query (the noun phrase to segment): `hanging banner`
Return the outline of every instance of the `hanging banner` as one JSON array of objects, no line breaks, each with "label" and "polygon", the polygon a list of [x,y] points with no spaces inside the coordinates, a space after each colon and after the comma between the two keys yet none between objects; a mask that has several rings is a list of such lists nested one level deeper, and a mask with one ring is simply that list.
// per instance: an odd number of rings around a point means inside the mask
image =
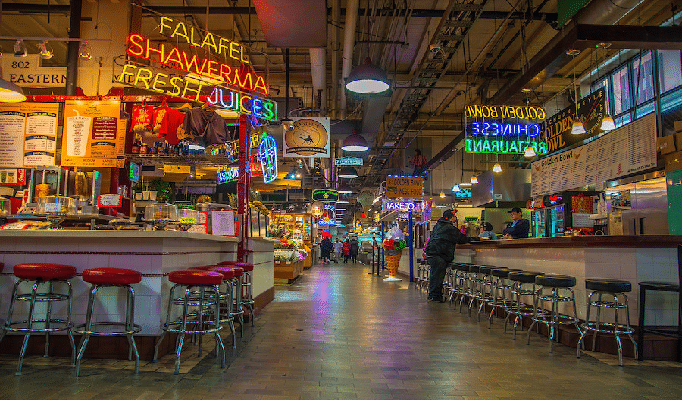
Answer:
[{"label": "hanging banner", "polygon": [[55,165],[56,143],[59,105],[55,103],[18,103],[14,104],[3,104],[0,108],[0,167],[24,167],[47,166]]},{"label": "hanging banner", "polygon": [[294,122],[292,128],[288,130],[284,129],[283,154],[284,157],[313,157],[326,158],[330,157],[330,117],[307,117],[305,118],[291,118]]},{"label": "hanging banner", "polygon": [[423,191],[424,183],[422,177],[394,176],[387,176],[386,187],[386,196],[392,198],[423,198]]},{"label": "hanging banner", "polygon": [[91,167],[113,167],[124,168],[124,159],[125,133],[126,125],[124,121],[120,121],[120,102],[113,100],[103,101],[86,102],[78,101],[65,101],[64,118],[64,129],[62,139],[62,166]]},{"label": "hanging banner", "polygon": [[[551,117],[542,124],[541,129],[540,139],[546,143],[550,153],[563,149],[575,144],[580,143],[587,139],[592,138],[603,132],[600,128],[602,120],[605,115],[605,89],[601,88],[588,96],[581,99],[578,108],[578,114],[575,105],[570,106]],[[579,121],[583,123],[586,133],[572,135],[572,127],[576,114],[578,115]]]}]

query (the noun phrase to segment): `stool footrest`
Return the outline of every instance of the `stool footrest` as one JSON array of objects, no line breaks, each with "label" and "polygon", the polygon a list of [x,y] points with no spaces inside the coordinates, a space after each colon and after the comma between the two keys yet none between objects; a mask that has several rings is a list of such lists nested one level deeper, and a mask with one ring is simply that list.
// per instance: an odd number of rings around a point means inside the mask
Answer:
[{"label": "stool footrest", "polygon": [[[36,292],[36,302],[60,301],[64,301],[69,299],[68,294],[54,293],[40,293]],[[32,301],[32,293],[22,293],[16,295],[15,300],[24,301]]]},{"label": "stool footrest", "polygon": [[[218,332],[224,328],[221,326],[204,329],[196,329],[198,330],[189,329],[183,330],[182,327],[176,328],[171,328],[170,326],[178,325],[182,325],[182,322],[171,322],[169,325],[165,324],[162,327],[164,331],[168,332],[192,334],[202,334]],[[195,321],[187,321],[185,325],[199,324],[199,322]],[[210,324],[215,325],[215,321],[203,321],[203,324]]]},{"label": "stool footrest", "polygon": [[81,334],[89,334],[95,336],[122,336],[131,334],[135,334],[141,331],[141,326],[137,324],[132,324],[133,328],[129,330],[117,332],[107,331],[93,331],[92,328],[95,327],[105,326],[114,327],[125,327],[127,323],[119,322],[92,322],[91,325],[91,331],[85,330],[86,324],[82,324],[75,327],[72,333]]},{"label": "stool footrest", "polygon": [[[18,325],[28,325],[28,320],[24,320],[8,322],[5,323],[3,329],[11,332],[34,333],[48,333],[60,331],[65,331],[70,330],[74,324],[64,319],[59,319],[55,318],[49,320],[50,325],[55,324],[60,326],[47,328],[43,327],[35,327],[31,329],[27,327],[14,327]],[[32,320],[33,325],[46,323],[46,319],[39,320]]]},{"label": "stool footrest", "polygon": [[629,326],[622,324],[608,323],[604,322],[600,323],[592,322],[586,322],[579,325],[580,329],[594,332],[605,333],[614,334],[612,333],[623,334],[632,334],[635,330]]}]

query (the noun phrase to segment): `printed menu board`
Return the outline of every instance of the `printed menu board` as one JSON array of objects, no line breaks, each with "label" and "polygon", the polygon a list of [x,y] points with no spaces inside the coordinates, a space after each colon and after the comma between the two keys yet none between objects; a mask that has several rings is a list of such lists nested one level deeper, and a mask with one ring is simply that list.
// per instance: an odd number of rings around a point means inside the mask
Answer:
[{"label": "printed menu board", "polygon": [[650,114],[642,118],[608,133],[585,145],[566,151],[554,154],[532,163],[531,180],[531,196],[537,196],[581,187],[629,175],[633,173],[653,168],[657,166],[656,151],[656,123],[655,114]]},{"label": "printed menu board", "polygon": [[115,100],[105,101],[65,101],[64,120],[64,128],[62,140],[62,166],[94,167],[116,167],[123,168],[125,160],[124,159],[125,133],[126,126],[125,122],[120,120],[120,102]]},{"label": "printed menu board", "polygon": [[0,167],[27,167],[55,165],[56,144],[57,136],[57,123],[59,107],[58,103],[18,103],[0,105]]}]

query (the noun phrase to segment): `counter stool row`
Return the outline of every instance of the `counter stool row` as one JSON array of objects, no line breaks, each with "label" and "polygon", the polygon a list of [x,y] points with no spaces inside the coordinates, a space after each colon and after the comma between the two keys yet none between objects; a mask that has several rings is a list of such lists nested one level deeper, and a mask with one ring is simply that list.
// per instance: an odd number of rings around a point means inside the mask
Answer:
[{"label": "counter stool row", "polygon": [[[627,335],[634,345],[634,358],[638,356],[637,345],[632,336],[634,329],[630,326],[628,304],[626,293],[631,292],[631,283],[627,281],[599,279],[586,279],[586,288],[591,291],[588,296],[586,321],[580,324],[577,314],[574,292],[576,279],[570,276],[550,274],[466,263],[454,263],[450,265],[451,275],[445,284],[450,302],[459,300],[459,312],[465,303],[470,316],[473,309],[477,306],[479,321],[481,312],[490,307],[489,328],[497,311],[504,311],[504,333],[512,317],[514,338],[518,327],[524,318],[531,318],[531,324],[527,331],[527,341],[529,345],[531,331],[543,324],[547,328],[550,350],[558,332],[559,325],[574,325],[580,335],[577,345],[577,356],[579,359],[585,336],[591,332],[593,338],[592,351],[599,333],[613,334],[617,344],[619,364],[623,365],[620,335]],[[612,309],[614,314],[612,323],[601,322],[601,311],[605,309]],[[559,305],[563,303],[570,303],[572,315],[560,313]],[[619,315],[619,311],[624,311],[626,322],[622,324]]]},{"label": "counter stool row", "polygon": [[[45,335],[45,357],[48,356],[50,334],[62,331],[68,335],[72,351],[71,363],[76,365],[76,376],[80,374],[80,363],[91,336],[127,336],[129,344],[129,360],[135,355],[135,373],[139,368],[139,356],[133,335],[141,330],[140,326],[134,323],[134,304],[135,294],[132,285],[142,281],[142,274],[135,270],[119,268],[94,268],[83,270],[82,279],[91,285],[86,314],[86,323],[75,326],[71,319],[73,292],[70,280],[76,276],[76,267],[67,265],[44,263],[15,264],[13,273],[18,280],[14,285],[9,305],[7,318],[0,332],[0,342],[8,332],[24,334],[16,375],[20,375],[30,336],[38,334]],[[200,274],[177,272],[169,273],[169,280],[175,284],[171,290],[170,301],[174,302],[173,291],[179,286],[185,286],[184,313],[179,324],[185,329],[176,331],[181,333],[178,340],[176,370],[177,374],[184,334],[193,332],[187,329],[188,323],[197,323],[203,332],[215,332],[217,337],[217,355],[219,349],[223,350],[223,345],[218,336],[221,321],[202,322],[204,314],[212,303],[206,304],[204,294],[206,287],[220,284],[228,274],[229,269],[233,274],[231,278],[242,276],[244,269],[251,271],[254,267],[250,264],[244,263],[242,267],[216,266],[224,272],[210,272],[196,271]],[[126,307],[124,322],[94,321],[93,314],[95,299],[98,292],[102,287],[120,287],[126,289]],[[251,318],[253,307],[250,273],[249,281],[245,284],[238,280],[241,290],[243,285],[250,289],[244,293],[248,298],[236,298],[236,304],[240,309],[240,313],[231,312],[230,317],[242,316],[241,308],[245,305],[249,308]],[[14,315],[16,301],[28,303],[28,313],[25,319]],[[66,317],[58,318],[52,315],[54,303],[66,302]],[[199,321],[188,320],[193,317],[185,313],[193,302],[199,305],[202,312],[194,315]],[[202,293],[201,300],[189,298],[189,289],[196,285]],[[41,304],[46,305],[44,317],[37,317],[36,307]],[[21,283],[31,284],[31,292],[20,292]],[[82,334],[81,343],[76,348],[73,333]],[[172,325],[167,315],[167,322],[164,326],[162,338]],[[217,288],[214,292],[214,303],[222,297]],[[221,316],[220,311],[216,309],[211,313],[215,316]],[[235,333],[231,321],[231,328],[235,345]],[[214,326],[209,329],[202,329],[207,324]],[[237,262],[225,262],[227,266]],[[157,347],[155,347],[155,360],[157,353]],[[218,284],[212,284],[218,279]]]}]

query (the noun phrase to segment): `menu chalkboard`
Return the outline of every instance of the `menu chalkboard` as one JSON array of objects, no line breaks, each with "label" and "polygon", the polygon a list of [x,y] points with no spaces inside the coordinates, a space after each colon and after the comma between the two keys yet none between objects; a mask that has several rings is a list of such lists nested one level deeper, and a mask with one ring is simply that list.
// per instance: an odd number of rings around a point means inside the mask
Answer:
[{"label": "menu chalkboard", "polygon": [[531,196],[544,195],[607,181],[656,167],[657,163],[656,154],[656,121],[655,114],[650,114],[640,119],[606,134],[589,143],[570,150],[554,154],[532,163],[531,180]]}]

